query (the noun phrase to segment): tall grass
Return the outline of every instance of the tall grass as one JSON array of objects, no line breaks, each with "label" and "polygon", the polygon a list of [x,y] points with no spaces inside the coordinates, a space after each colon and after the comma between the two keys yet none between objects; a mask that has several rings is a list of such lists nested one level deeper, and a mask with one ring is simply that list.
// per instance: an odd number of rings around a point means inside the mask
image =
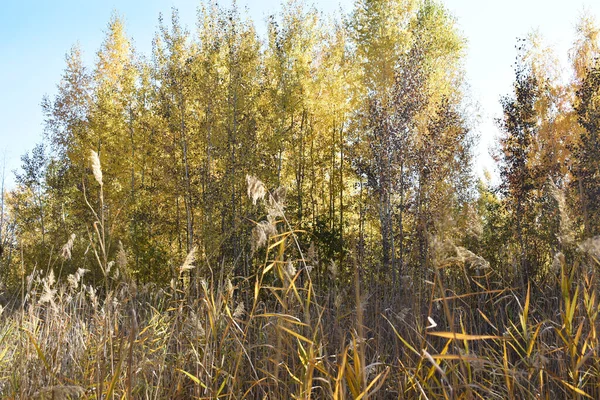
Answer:
[{"label": "tall grass", "polygon": [[[182,261],[169,286],[136,285],[127,272],[126,254],[122,248],[115,263],[107,259],[104,217],[99,209],[90,241],[105,283],[101,289],[88,284],[85,269],[58,281],[53,270],[36,270],[23,282],[22,295],[5,306],[0,313],[0,397],[10,399],[166,399],[237,398],[426,399],[568,399],[600,398],[600,373],[598,328],[598,239],[585,242],[567,256],[561,253],[555,257],[555,273],[525,291],[505,286],[500,276],[481,258],[465,249],[447,244],[439,251],[431,282],[404,282],[404,289],[368,292],[363,279],[364,266],[353,260],[352,286],[336,287],[336,264],[329,267],[331,290],[319,290],[313,283],[312,260],[301,252],[296,233],[284,216],[284,193],[280,190],[270,193],[257,178],[248,177],[248,195],[254,203],[263,202],[268,216],[256,223],[252,235],[254,256],[262,260],[252,276],[234,277],[216,273],[197,247]],[[96,175],[102,204],[102,177],[98,160]],[[68,246],[63,251],[63,257],[76,256]]]}]

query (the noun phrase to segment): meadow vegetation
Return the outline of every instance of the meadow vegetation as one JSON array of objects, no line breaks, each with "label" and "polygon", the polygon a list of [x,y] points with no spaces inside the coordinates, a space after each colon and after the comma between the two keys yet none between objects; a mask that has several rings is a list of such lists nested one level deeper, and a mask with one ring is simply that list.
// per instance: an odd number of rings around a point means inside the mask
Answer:
[{"label": "meadow vegetation", "polygon": [[94,68],[87,69],[77,46],[66,56],[66,68],[55,97],[42,101],[46,119],[44,141],[23,157],[14,188],[2,191],[0,214],[0,397],[11,399],[200,399],[204,398],[319,399],[600,399],[599,285],[600,257],[600,30],[588,15],[579,20],[572,49],[569,80],[562,76],[552,52],[535,33],[517,43],[514,92],[501,99],[504,115],[498,122],[502,135],[495,150],[501,183],[477,179],[472,166],[477,111],[470,105],[463,68],[465,41],[444,6],[432,0],[357,0],[353,13],[331,20],[299,1],[288,1],[280,14],[269,18],[266,38],[259,38],[252,23],[236,9],[203,3],[199,8],[197,29],[193,35],[181,26],[175,10],[168,25],[161,16],[150,59],[136,52],[119,17],[111,19]]}]

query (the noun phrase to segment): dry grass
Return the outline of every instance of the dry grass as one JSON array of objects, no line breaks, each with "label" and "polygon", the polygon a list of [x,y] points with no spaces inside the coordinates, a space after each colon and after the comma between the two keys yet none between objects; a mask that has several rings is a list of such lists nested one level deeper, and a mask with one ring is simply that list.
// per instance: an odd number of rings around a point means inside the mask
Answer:
[{"label": "dry grass", "polygon": [[312,268],[300,252],[295,234],[285,219],[281,193],[270,194],[265,201],[264,185],[253,178],[248,193],[253,201],[262,200],[270,211],[264,222],[257,222],[255,250],[265,259],[251,277],[215,277],[209,264],[194,248],[175,273],[170,287],[138,286],[128,277],[123,250],[116,263],[105,262],[102,215],[98,215],[94,250],[105,280],[101,290],[87,284],[84,269],[58,283],[53,271],[35,271],[24,283],[24,297],[7,305],[0,315],[0,397],[10,399],[143,399],[258,398],[451,399],[600,398],[600,364],[598,356],[597,239],[581,244],[580,253],[567,257],[559,253],[555,259],[556,276],[524,292],[504,287],[503,282],[484,260],[465,249],[449,246],[438,258],[432,280],[420,284],[404,282],[402,292],[386,286],[370,294],[365,290],[360,266],[355,261],[345,289],[335,282],[341,279],[338,266],[331,264],[328,290],[317,290],[312,281]]}]

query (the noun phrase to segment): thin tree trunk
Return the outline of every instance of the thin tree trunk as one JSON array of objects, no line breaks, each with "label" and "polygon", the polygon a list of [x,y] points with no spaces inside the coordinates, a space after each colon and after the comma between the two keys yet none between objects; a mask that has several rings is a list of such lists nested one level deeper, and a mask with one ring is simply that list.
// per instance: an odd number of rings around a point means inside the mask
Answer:
[{"label": "thin tree trunk", "polygon": [[582,212],[584,224],[584,237],[589,237],[590,228],[589,223],[588,211],[587,204],[587,199],[586,194],[584,191],[582,179],[584,178],[580,178],[578,182],[579,192]]},{"label": "thin tree trunk", "polygon": [[131,145],[131,157],[130,161],[131,167],[131,200],[133,205],[135,198],[135,172],[134,168],[135,164],[135,143],[134,139],[133,118],[133,111],[130,109],[129,129]]},{"label": "thin tree trunk", "polygon": [[45,234],[46,230],[45,229],[44,210],[43,201],[42,202],[41,188],[38,187],[37,199],[40,210],[40,219],[42,238],[42,244],[45,244]]},{"label": "thin tree trunk", "polygon": [[[344,149],[344,125],[342,122],[340,129],[340,152],[339,175],[339,219],[340,239],[343,244],[344,237],[343,233],[344,221],[343,201],[344,191],[344,177],[343,173]],[[344,260],[344,251],[340,251],[339,260],[339,267],[342,268]]]},{"label": "thin tree trunk", "polygon": [[404,224],[403,218],[404,208],[404,198],[405,194],[404,181],[404,160],[402,160],[400,168],[400,185],[399,189],[400,193],[399,219],[399,253],[398,274],[399,282],[403,282],[401,278],[404,268],[404,230],[403,232]]},{"label": "thin tree trunk", "polygon": [[186,212],[187,240],[187,252],[191,251],[194,239],[193,236],[193,228],[191,196],[190,176],[188,158],[188,147],[186,134],[185,113],[184,106],[185,108],[185,101],[182,94],[180,92],[180,103],[181,119],[180,124],[182,144],[184,167],[184,175],[185,195],[184,199]]}]

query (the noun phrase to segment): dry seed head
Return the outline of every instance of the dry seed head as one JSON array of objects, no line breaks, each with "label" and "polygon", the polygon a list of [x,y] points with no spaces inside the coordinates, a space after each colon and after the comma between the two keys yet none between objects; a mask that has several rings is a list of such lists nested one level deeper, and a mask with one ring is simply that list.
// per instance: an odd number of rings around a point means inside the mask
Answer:
[{"label": "dry seed head", "polygon": [[285,270],[284,270],[287,277],[288,278],[291,280],[295,276],[297,272],[296,269],[293,264],[292,261],[288,261],[286,264]]},{"label": "dry seed head", "polygon": [[338,269],[336,262],[333,260],[332,259],[328,267],[328,270],[331,274],[332,278],[334,278],[335,279],[337,277]]},{"label": "dry seed head", "polygon": [[365,367],[365,373],[368,379],[369,379],[376,373],[377,369],[377,363],[372,363],[374,364],[369,364],[369,365]]},{"label": "dry seed head", "polygon": [[204,327],[200,324],[198,324],[197,327],[197,334],[200,339],[204,339],[206,337],[206,333]]},{"label": "dry seed head", "polygon": [[225,284],[225,286],[228,297],[230,297],[232,296],[234,291],[234,287],[230,279],[228,278],[227,277]]},{"label": "dry seed head", "polygon": [[52,287],[55,283],[55,279],[53,270],[50,271],[46,278],[43,279],[43,287],[44,289],[39,301],[43,304],[44,303],[49,303],[54,304],[54,297],[56,294],[57,290]]},{"label": "dry seed head", "polygon": [[262,181],[255,177],[250,175],[246,175],[247,185],[247,192],[249,197],[252,201],[255,206],[258,199],[264,199],[265,193],[266,195],[266,190],[264,185]]},{"label": "dry seed head", "polygon": [[119,248],[116,259],[117,265],[120,269],[124,269],[126,267],[127,263],[127,255],[126,251],[125,251],[121,241],[119,241]]},{"label": "dry seed head", "polygon": [[600,235],[592,238],[587,239],[580,243],[578,247],[580,251],[584,252],[595,258],[596,260],[600,260]]},{"label": "dry seed head", "polygon": [[57,290],[44,285],[44,290],[41,297],[40,298],[39,302],[43,304],[46,303],[53,303],[54,301],[54,297],[56,294]]},{"label": "dry seed head", "polygon": [[91,160],[93,174],[96,180],[101,187],[103,185],[101,165],[98,153],[93,150],[91,150],[90,157],[90,162]]},{"label": "dry seed head", "polygon": [[27,292],[30,292],[32,288],[32,286],[36,279],[39,273],[39,270],[33,270],[31,274],[27,276],[26,281],[27,279]]},{"label": "dry seed head", "polygon": [[259,224],[267,236],[267,237],[271,237],[272,236],[277,235],[277,230],[274,224],[270,221],[263,221]]},{"label": "dry seed head", "polygon": [[74,290],[78,288],[79,283],[82,277],[83,277],[85,273],[89,272],[89,270],[81,268],[80,268],[74,273],[76,274],[72,274],[68,275],[67,279],[70,287]]},{"label": "dry seed head", "polygon": [[482,257],[459,245],[456,249],[457,255],[463,263],[468,263],[475,267],[485,269],[489,268],[489,263]]},{"label": "dry seed head", "polygon": [[72,250],[76,236],[73,232],[66,244],[62,247],[62,256],[64,260],[70,260],[72,256]]},{"label": "dry seed head", "polygon": [[243,316],[243,315],[245,312],[245,306],[243,302],[240,302],[234,311],[233,316],[234,319],[238,319]]},{"label": "dry seed head", "polygon": [[198,338],[202,340],[203,339],[205,338],[206,334],[203,326],[203,322],[201,318],[193,311],[191,311],[190,314],[189,320],[190,328],[192,329],[192,333]]},{"label": "dry seed head", "polygon": [[194,245],[186,257],[185,262],[181,265],[180,269],[180,273],[183,273],[184,271],[188,271],[196,267],[192,264],[196,261],[196,257],[197,247],[195,246]]},{"label": "dry seed head", "polygon": [[76,290],[79,284],[79,276],[76,274],[70,274],[67,276],[67,280],[70,287],[74,290]]},{"label": "dry seed head", "polygon": [[553,197],[554,197],[558,204],[559,213],[560,217],[560,221],[558,239],[561,244],[572,244],[575,240],[575,233],[572,225],[572,221],[567,204],[565,197],[564,191],[557,187],[557,185],[550,179],[550,189]]},{"label": "dry seed head", "polygon": [[39,400],[48,400],[52,399],[57,400],[70,400],[83,399],[85,395],[85,391],[82,387],[78,386],[52,386],[40,390],[33,395],[32,399]]},{"label": "dry seed head", "polygon": [[91,301],[94,308],[97,308],[98,304],[98,299],[96,295],[96,290],[90,285],[88,286],[84,286],[84,287],[87,291]]},{"label": "dry seed head", "polygon": [[272,236],[277,234],[277,230],[275,226],[269,220],[265,220],[258,223],[254,228],[252,232],[252,243],[251,241],[253,252],[260,248],[264,246],[267,242],[268,238]]},{"label": "dry seed head", "polygon": [[365,339],[360,337],[356,336],[353,335],[353,338],[349,341],[348,348],[349,351],[354,351],[356,347],[354,346],[357,345],[361,345],[365,343],[366,341]]},{"label": "dry seed head", "polygon": [[106,271],[106,275],[108,275],[110,272],[115,263],[114,261],[109,261],[107,265]]},{"label": "dry seed head", "polygon": [[285,200],[286,196],[286,191],[285,187],[279,187],[272,192],[269,196],[269,200],[266,206],[269,217],[284,217]]},{"label": "dry seed head", "polygon": [[339,309],[343,303],[344,298],[343,297],[342,293],[338,293],[334,300],[334,305],[336,309]]},{"label": "dry seed head", "polygon": [[49,286],[53,286],[55,282],[56,282],[55,277],[53,270],[54,269],[50,269],[50,271],[46,278],[46,282],[47,282]]}]

